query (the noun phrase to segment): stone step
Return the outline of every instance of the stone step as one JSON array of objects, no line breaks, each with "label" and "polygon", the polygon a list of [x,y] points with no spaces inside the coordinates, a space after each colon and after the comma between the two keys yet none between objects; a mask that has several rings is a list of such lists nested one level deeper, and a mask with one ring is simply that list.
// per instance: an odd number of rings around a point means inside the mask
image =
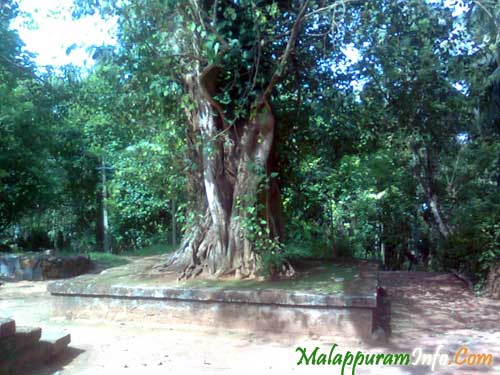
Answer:
[{"label": "stone step", "polygon": [[14,320],[9,318],[0,318],[0,339],[13,335],[16,331],[16,325]]},{"label": "stone step", "polygon": [[17,353],[21,351],[25,348],[31,346],[35,344],[40,340],[41,334],[41,328],[35,327],[31,327],[17,326],[15,334],[4,338],[1,340],[0,349],[0,361],[8,360],[14,356],[16,352]]},{"label": "stone step", "polygon": [[40,342],[41,344],[49,347],[50,356],[56,356],[62,351],[67,348],[67,347],[71,341],[71,335],[68,333],[60,332],[44,331],[41,338]]},{"label": "stone step", "polygon": [[[29,368],[33,367],[34,368],[38,365],[47,361],[50,357],[49,352],[49,348],[39,342],[37,343],[25,348],[19,352],[17,352],[7,361],[3,362],[9,372],[6,372],[5,375],[13,375],[20,373],[22,369]],[[4,375],[4,374],[0,372],[1,375]]]},{"label": "stone step", "polygon": [[18,373],[23,369],[30,368],[36,368],[37,365],[48,362],[63,351],[67,347],[70,342],[70,334],[66,333],[47,332],[43,332],[39,338],[40,340],[14,353],[8,360],[0,361],[0,375],[14,375]]}]

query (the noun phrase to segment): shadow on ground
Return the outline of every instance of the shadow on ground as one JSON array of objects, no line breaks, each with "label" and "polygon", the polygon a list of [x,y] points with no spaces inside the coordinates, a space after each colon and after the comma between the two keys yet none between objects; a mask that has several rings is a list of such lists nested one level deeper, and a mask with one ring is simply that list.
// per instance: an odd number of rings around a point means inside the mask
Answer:
[{"label": "shadow on ground", "polygon": [[49,364],[41,364],[34,366],[26,366],[21,372],[15,375],[52,375],[57,374],[63,370],[68,365],[80,355],[86,351],[69,346]]}]

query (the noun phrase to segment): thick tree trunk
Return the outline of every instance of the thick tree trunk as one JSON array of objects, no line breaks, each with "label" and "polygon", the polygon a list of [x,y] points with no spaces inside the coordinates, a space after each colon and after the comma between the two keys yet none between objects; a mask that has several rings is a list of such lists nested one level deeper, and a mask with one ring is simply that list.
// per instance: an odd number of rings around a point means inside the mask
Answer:
[{"label": "thick tree trunk", "polygon": [[[207,82],[207,71],[203,73],[189,76],[186,83],[191,99],[196,107],[187,113],[189,125],[188,138],[191,147],[190,155],[201,168],[188,177],[197,201],[194,209],[203,214],[201,219],[191,226],[181,244],[180,248],[172,257],[170,266],[179,269],[181,279],[197,276],[201,273],[217,276],[232,274],[241,278],[254,276],[258,268],[258,255],[249,234],[248,222],[258,217],[257,225],[262,226],[256,231],[277,241],[281,238],[283,225],[281,220],[279,188],[274,181],[268,183],[272,166],[270,161],[275,129],[275,118],[268,102],[264,100],[252,104],[251,116],[247,121],[226,127],[220,108],[212,99],[213,92],[208,88],[216,86],[211,82]],[[258,210],[259,202],[264,209]],[[217,79],[215,74],[211,79]]]}]

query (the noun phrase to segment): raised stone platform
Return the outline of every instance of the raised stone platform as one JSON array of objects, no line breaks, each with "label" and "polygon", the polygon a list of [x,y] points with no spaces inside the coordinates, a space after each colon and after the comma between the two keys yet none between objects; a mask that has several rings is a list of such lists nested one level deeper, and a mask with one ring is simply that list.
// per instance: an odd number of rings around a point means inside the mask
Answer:
[{"label": "raised stone platform", "polygon": [[55,314],[73,318],[101,318],[120,321],[137,320],[164,323],[174,326],[183,325],[213,327],[282,333],[293,333],[332,336],[341,334],[365,338],[370,337],[374,329],[377,306],[377,268],[374,264],[365,262],[316,266],[304,272],[298,279],[274,282],[254,281],[237,281],[197,280],[179,283],[175,281],[174,274],[154,278],[148,271],[156,260],[152,259],[108,270],[98,275],[86,275],[49,284],[48,289],[53,296]]}]

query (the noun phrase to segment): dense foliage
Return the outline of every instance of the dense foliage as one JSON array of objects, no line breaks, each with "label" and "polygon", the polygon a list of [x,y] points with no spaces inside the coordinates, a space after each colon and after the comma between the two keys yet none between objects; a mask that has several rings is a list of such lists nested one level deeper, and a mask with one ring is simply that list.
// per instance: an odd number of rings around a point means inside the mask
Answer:
[{"label": "dense foliage", "polygon": [[[389,269],[459,270],[479,282],[500,259],[500,4],[495,0],[457,2],[377,0],[324,2],[274,1],[218,1],[210,2],[162,0],[113,2],[75,1],[75,17],[98,10],[104,16],[118,19],[118,44],[94,49],[95,68],[88,73],[71,66],[39,74],[16,32],[9,27],[17,12],[15,1],[2,2],[0,13],[0,224],[2,243],[23,248],[55,247],[82,250],[124,251],[178,239],[205,215],[198,199],[202,188],[192,178],[204,173],[202,155],[215,155],[213,148],[229,149],[243,132],[248,120],[262,115],[254,104],[270,90],[268,98],[277,124],[267,172],[261,170],[256,197],[278,186],[282,195],[274,197],[284,219],[284,233],[275,236],[264,213],[268,202],[251,198],[239,207],[245,234],[260,257],[261,267],[269,271],[285,262],[293,264],[303,259],[348,256],[376,259]],[[208,72],[208,67],[218,67],[212,105],[213,115],[221,121],[219,132],[208,142],[188,125],[199,108],[184,78],[194,71]]]}]

